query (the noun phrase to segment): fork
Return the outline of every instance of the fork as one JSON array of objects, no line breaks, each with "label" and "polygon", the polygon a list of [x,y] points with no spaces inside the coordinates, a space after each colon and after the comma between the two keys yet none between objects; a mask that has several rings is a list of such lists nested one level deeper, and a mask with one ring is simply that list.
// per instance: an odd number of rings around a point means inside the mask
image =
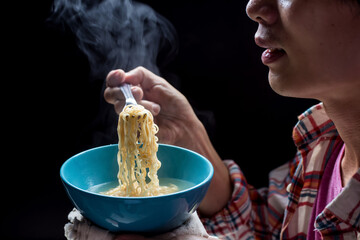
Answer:
[{"label": "fork", "polygon": [[127,83],[125,83],[121,85],[120,88],[123,93],[125,97],[125,106],[132,104],[133,105],[137,105],[137,103],[133,95],[132,94],[131,89],[131,85]]}]

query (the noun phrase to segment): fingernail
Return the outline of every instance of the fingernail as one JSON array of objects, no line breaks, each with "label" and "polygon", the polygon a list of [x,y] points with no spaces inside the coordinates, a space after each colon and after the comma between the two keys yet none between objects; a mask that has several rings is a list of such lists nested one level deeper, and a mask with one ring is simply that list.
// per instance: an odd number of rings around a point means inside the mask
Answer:
[{"label": "fingernail", "polygon": [[160,105],[159,105],[155,103],[152,105],[152,113],[153,111],[154,115],[158,115],[161,109]]}]

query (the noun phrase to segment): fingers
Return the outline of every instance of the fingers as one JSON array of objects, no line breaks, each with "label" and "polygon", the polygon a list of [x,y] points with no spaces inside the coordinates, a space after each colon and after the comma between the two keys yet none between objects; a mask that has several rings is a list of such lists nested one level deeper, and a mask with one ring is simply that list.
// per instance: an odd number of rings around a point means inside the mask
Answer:
[{"label": "fingers", "polygon": [[[114,105],[115,112],[116,111],[119,115],[122,110],[123,110],[125,103],[125,98],[120,88],[116,87],[109,87],[105,89],[104,96],[105,100],[109,103]],[[160,105],[150,101],[144,100],[143,99],[143,92],[141,88],[135,86],[131,88],[132,93],[137,103],[143,106],[147,109],[152,113],[154,117],[158,115],[160,111]]]},{"label": "fingers", "polygon": [[161,108],[159,104],[149,101],[145,100],[142,100],[137,103],[143,106],[148,110],[149,110],[154,117],[156,117],[160,112]]},{"label": "fingers", "polygon": [[[104,97],[107,102],[111,104],[113,104],[117,101],[125,101],[125,97],[124,97],[123,93],[119,87],[107,87],[104,92]],[[143,97],[143,92],[141,88],[137,87],[131,87],[131,90],[134,97],[136,101],[140,101]]]},{"label": "fingers", "polygon": [[143,99],[143,95],[144,95],[143,91],[140,87],[134,86],[132,88],[131,86],[131,91],[136,101],[138,102]]},{"label": "fingers", "polygon": [[[126,78],[127,82],[132,84],[133,85],[140,85],[146,83],[148,79],[151,80],[155,77],[154,76],[150,76],[152,73],[146,69],[142,67],[138,67],[130,71],[126,74]],[[153,82],[152,80],[151,82]]]},{"label": "fingers", "polygon": [[123,70],[119,69],[109,72],[106,78],[106,86],[111,88],[120,86],[124,81],[125,79],[125,72]]},{"label": "fingers", "polygon": [[141,85],[141,86],[145,92],[146,91],[152,88],[156,85],[168,85],[170,86],[164,79],[160,77],[148,70],[143,67],[138,67],[126,73],[125,80],[125,82],[127,82],[135,86],[136,85]]},{"label": "fingers", "polygon": [[107,102],[111,104],[115,104],[116,101],[121,101],[125,102],[125,98],[120,88],[108,87],[107,87],[104,92],[104,97]]},{"label": "fingers", "polygon": [[[125,102],[125,98],[122,92],[119,87],[121,85],[124,83],[126,74],[123,70],[119,69],[109,72],[109,73],[106,78],[106,86],[107,86],[104,92],[104,97],[107,102],[114,105],[114,107],[115,111],[119,114],[122,110],[124,106]],[[132,90],[134,96],[137,101],[141,100],[143,96],[142,90],[138,88]]]},{"label": "fingers", "polygon": [[[163,93],[164,93],[162,89],[172,87],[165,80],[146,69],[141,66],[126,73],[122,70],[114,70],[109,73],[106,79],[106,88],[104,93],[104,97],[107,102],[114,105],[115,111],[119,114],[122,110],[125,103],[125,99],[123,94],[119,87],[121,85],[125,82],[134,86],[131,89],[132,93],[138,104],[142,105],[151,112],[154,116],[158,115],[161,109],[159,103],[166,98],[162,97]],[[146,96],[144,98],[144,92],[147,92]]]},{"label": "fingers", "polygon": [[137,103],[143,106],[148,110],[151,112],[154,117],[158,115],[160,111],[160,105],[154,102],[143,99],[144,94],[142,89],[140,87],[134,86],[131,89],[133,95]]}]

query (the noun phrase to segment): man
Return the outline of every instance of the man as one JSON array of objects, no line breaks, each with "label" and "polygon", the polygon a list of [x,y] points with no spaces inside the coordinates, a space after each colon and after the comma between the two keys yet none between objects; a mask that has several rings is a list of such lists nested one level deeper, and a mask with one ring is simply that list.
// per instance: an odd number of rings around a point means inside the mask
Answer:
[{"label": "man", "polygon": [[[266,49],[261,57],[264,64],[269,67],[269,82],[274,91],[284,96],[318,99],[321,103],[313,107],[299,117],[299,122],[294,129],[294,141],[298,148],[298,152],[294,160],[270,172],[269,188],[258,190],[249,185],[239,167],[232,161],[223,162],[214,149],[203,126],[197,118],[185,97],[162,78],[140,67],[126,73],[121,70],[114,70],[108,74],[104,99],[113,104],[119,114],[124,104],[124,98],[118,86],[125,82],[132,84],[132,91],[137,101],[151,111],[160,130],[158,134],[160,142],[176,145],[191,149],[207,157],[214,166],[215,174],[208,192],[198,210],[203,223],[209,234],[228,239],[359,239],[360,223],[360,47],[360,2],[355,0],[250,0],[247,6],[247,15],[259,24],[255,37],[255,43]],[[120,235],[118,239],[135,239],[134,235]]]}]

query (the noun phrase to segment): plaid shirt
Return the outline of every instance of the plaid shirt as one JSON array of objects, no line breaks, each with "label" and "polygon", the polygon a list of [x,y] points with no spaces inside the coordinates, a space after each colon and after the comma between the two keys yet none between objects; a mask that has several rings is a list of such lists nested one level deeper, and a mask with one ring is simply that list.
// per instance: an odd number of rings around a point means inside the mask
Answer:
[{"label": "plaid shirt", "polygon": [[[343,143],[333,123],[326,114],[322,104],[320,103],[299,116],[299,121],[293,130],[293,138],[298,150],[293,160],[274,170],[269,175],[269,188],[256,189],[248,183],[238,165],[229,160],[224,161],[230,172],[234,187],[232,198],[226,207],[211,218],[202,218],[202,222],[209,233],[223,239],[306,239],[309,223],[317,193],[324,169],[334,150],[338,145]],[[320,232],[323,239],[360,239],[360,168],[341,193],[316,217],[315,230]]]}]

